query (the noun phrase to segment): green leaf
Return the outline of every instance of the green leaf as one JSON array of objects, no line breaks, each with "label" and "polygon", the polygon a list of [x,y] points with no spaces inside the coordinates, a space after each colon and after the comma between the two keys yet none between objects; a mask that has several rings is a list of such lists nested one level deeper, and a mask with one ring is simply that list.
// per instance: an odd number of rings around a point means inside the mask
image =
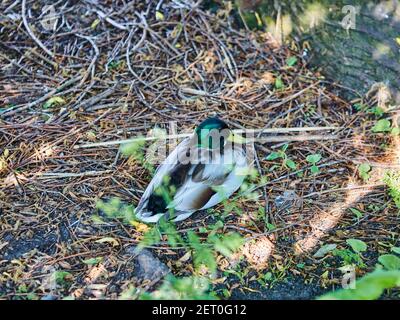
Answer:
[{"label": "green leaf", "polygon": [[367,245],[364,241],[356,239],[347,239],[346,242],[349,246],[350,245],[353,250],[358,253],[366,251],[367,247]]},{"label": "green leaf", "polygon": [[189,244],[193,250],[193,261],[196,268],[202,267],[200,265],[205,265],[209,269],[211,273],[215,273],[217,268],[217,264],[213,252],[210,248],[206,246],[206,244],[201,243],[199,237],[192,231],[188,231],[187,233]]},{"label": "green leaf", "polygon": [[377,270],[363,277],[355,283],[355,289],[343,289],[326,294],[317,298],[317,299],[322,300],[371,300],[378,299],[381,295],[385,289],[387,289],[400,286],[400,271],[393,271]]},{"label": "green leaf", "polygon": [[229,233],[231,234],[226,234],[221,237],[216,239],[214,243],[214,246],[215,250],[219,251],[219,252],[227,257],[229,257],[242,246],[243,242],[243,238],[237,233]]},{"label": "green leaf", "polygon": [[289,57],[286,61],[286,63],[288,66],[292,66],[296,64],[297,62],[297,58],[294,56]]},{"label": "green leaf", "polygon": [[[140,300],[213,300],[217,298],[210,290],[210,280],[205,277],[198,276],[194,276],[178,278],[171,275],[167,275],[161,286],[160,286],[154,291],[142,293],[139,297]],[[120,299],[126,300],[135,297],[137,289],[135,288],[127,288],[129,289],[121,294]]]},{"label": "green leaf", "polygon": [[391,247],[391,251],[396,252],[394,253],[400,254],[400,247]]},{"label": "green leaf", "polygon": [[60,105],[65,104],[65,100],[61,97],[55,96],[57,97],[53,97],[46,101],[46,102],[43,106],[43,108],[49,108],[53,106],[54,105]]},{"label": "green leaf", "polygon": [[311,154],[313,155],[308,155],[306,158],[307,161],[312,164],[316,164],[317,163],[321,160],[322,156],[319,154]]},{"label": "green leaf", "polygon": [[266,223],[268,231],[272,231],[276,229],[277,227],[275,225],[268,222]]},{"label": "green leaf", "polygon": [[267,160],[271,161],[274,160],[275,160],[282,157],[281,153],[277,152],[273,152],[267,156],[266,159]]},{"label": "green leaf", "polygon": [[160,229],[167,237],[168,243],[173,247],[175,247],[184,243],[183,239],[181,237],[177,231],[174,224],[170,221],[167,221],[163,218],[159,220]]},{"label": "green leaf", "polygon": [[319,168],[317,166],[313,165],[310,169],[311,173],[315,174],[319,172]]},{"label": "green leaf", "polygon": [[366,109],[366,106],[361,103],[357,103],[352,106],[358,111],[361,111]]},{"label": "green leaf", "polygon": [[375,116],[379,118],[380,117],[384,114],[384,110],[382,108],[377,106],[378,107],[374,107],[370,109],[370,113],[371,111]]},{"label": "green leaf", "polygon": [[100,22],[100,19],[95,19],[92,23],[90,27],[94,30]]},{"label": "green leaf", "polygon": [[326,254],[336,249],[337,245],[335,244],[325,244],[327,245],[323,245],[313,256],[313,257],[320,258],[324,257]]},{"label": "green leaf", "polygon": [[255,11],[254,14],[257,21],[258,28],[259,26],[260,28],[263,24],[263,22],[259,14],[257,14],[259,13]]},{"label": "green leaf", "polygon": [[380,119],[382,120],[378,120],[374,126],[373,125],[372,132],[376,133],[383,132],[387,132],[391,130],[391,123],[389,120],[385,119]]},{"label": "green leaf", "polygon": [[200,232],[198,233],[207,233],[208,232],[207,228],[203,227],[199,227],[198,231]]},{"label": "green leaf", "polygon": [[398,209],[399,207],[400,209],[400,171],[396,170],[389,170],[385,172],[383,180],[386,185],[388,186],[390,195],[393,199]]},{"label": "green leaf", "polygon": [[145,144],[145,142],[144,138],[140,137],[131,142],[127,143],[121,145],[120,149],[121,153],[127,156],[131,156],[131,155],[137,158],[141,157],[143,153],[143,148]]},{"label": "green leaf", "polygon": [[296,168],[296,164],[293,160],[289,159],[288,158],[285,162],[285,165],[291,169],[295,170]]},{"label": "green leaf", "polygon": [[379,262],[388,270],[400,270],[400,258],[394,255],[390,254],[384,254],[386,255],[381,255],[378,259]]},{"label": "green leaf", "polygon": [[92,215],[91,218],[94,224],[106,224],[108,223],[104,221],[100,216],[96,215]]},{"label": "green leaf", "polygon": [[224,227],[224,225],[223,221],[219,220],[214,224],[215,225],[211,227],[212,230],[216,230],[220,229]]},{"label": "green leaf", "polygon": [[358,218],[356,219],[360,219],[363,215],[363,213],[358,210],[354,208],[349,208],[352,213]]},{"label": "green leaf", "polygon": [[300,178],[301,178],[305,175],[304,174],[301,170],[301,172],[298,172],[296,175]]},{"label": "green leaf", "polygon": [[114,218],[118,216],[120,208],[122,203],[120,199],[116,197],[112,197],[109,201],[98,200],[96,203],[96,208],[102,211],[106,216],[110,218]]},{"label": "green leaf", "polygon": [[366,163],[361,164],[358,168],[358,171],[361,172],[362,172],[366,173],[370,171],[371,169],[370,165]]},{"label": "green leaf", "polygon": [[367,173],[371,170],[371,166],[368,164],[366,163],[362,163],[364,164],[359,165],[358,170],[359,176],[365,181],[367,181],[370,177],[369,173]]},{"label": "green leaf", "polygon": [[333,255],[336,256],[341,257],[339,258],[343,259],[344,265],[355,264],[360,268],[364,268],[366,266],[365,265],[359,253],[351,249],[344,249],[338,250],[340,249],[336,249],[333,251]]},{"label": "green leaf", "polygon": [[55,271],[52,275],[53,278],[57,284],[61,284],[61,285],[65,284],[65,282],[70,280],[72,276],[73,275],[69,272],[65,271]]},{"label": "green leaf", "polygon": [[283,82],[281,78],[281,76],[280,76],[276,78],[275,81],[275,88],[278,89],[282,89],[283,87]]},{"label": "green leaf", "polygon": [[39,300],[39,298],[35,293],[31,292],[32,293],[28,293],[26,297],[27,299],[28,300]]},{"label": "green leaf", "polygon": [[139,244],[139,246],[138,246],[140,249],[145,247],[147,246],[151,246],[159,242],[161,238],[161,235],[157,227],[153,227],[143,235],[143,238]]},{"label": "green leaf", "polygon": [[395,136],[399,135],[400,133],[400,128],[398,127],[393,127],[391,130],[391,134]]}]

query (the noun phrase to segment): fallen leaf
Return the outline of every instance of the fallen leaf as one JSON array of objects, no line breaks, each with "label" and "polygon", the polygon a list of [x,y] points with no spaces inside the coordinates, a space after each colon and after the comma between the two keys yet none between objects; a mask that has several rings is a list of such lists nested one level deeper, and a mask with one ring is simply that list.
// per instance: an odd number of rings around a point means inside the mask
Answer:
[{"label": "fallen leaf", "polygon": [[162,21],[164,20],[164,16],[163,13],[159,12],[161,11],[156,11],[156,20],[158,21]]},{"label": "fallen leaf", "polygon": [[65,100],[61,97],[55,96],[57,97],[53,97],[47,100],[45,104],[44,103],[43,108],[49,108],[53,106],[54,105],[60,105],[65,104]]},{"label": "fallen leaf", "polygon": [[105,243],[107,242],[112,244],[112,246],[118,246],[119,244],[119,243],[115,238],[109,237],[105,237],[95,241],[97,243]]},{"label": "fallen leaf", "polygon": [[321,258],[325,256],[328,253],[336,249],[337,245],[335,244],[328,244],[324,245],[312,256],[316,258]]},{"label": "fallen leaf", "polygon": [[130,221],[131,225],[134,226],[135,230],[139,232],[144,233],[151,229],[150,228],[149,226],[143,223],[136,221],[132,220],[134,221]]}]

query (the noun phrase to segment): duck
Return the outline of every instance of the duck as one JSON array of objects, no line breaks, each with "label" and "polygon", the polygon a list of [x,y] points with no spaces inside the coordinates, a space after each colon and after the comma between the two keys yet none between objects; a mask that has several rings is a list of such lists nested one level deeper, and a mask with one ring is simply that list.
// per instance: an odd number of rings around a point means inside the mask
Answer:
[{"label": "duck", "polygon": [[191,135],[181,141],[156,170],[152,179],[145,190],[135,209],[135,216],[144,223],[156,223],[163,217],[168,221],[178,222],[188,218],[197,211],[208,209],[226,200],[239,189],[248,174],[249,164],[246,154],[244,138],[234,133],[224,121],[217,117],[206,119],[199,124]]}]

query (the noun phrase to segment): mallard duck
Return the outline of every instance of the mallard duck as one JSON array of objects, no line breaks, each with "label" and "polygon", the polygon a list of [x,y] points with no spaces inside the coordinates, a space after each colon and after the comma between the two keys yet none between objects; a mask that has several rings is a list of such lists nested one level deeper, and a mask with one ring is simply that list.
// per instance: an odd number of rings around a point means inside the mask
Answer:
[{"label": "mallard duck", "polygon": [[171,220],[175,222],[184,220],[197,211],[207,209],[230,197],[242,184],[246,176],[248,165],[242,138],[231,131],[226,123],[218,118],[208,118],[197,127],[192,135],[186,138],[174,149],[157,169],[153,178],[147,187],[140,200],[135,211],[137,218],[143,222],[154,223],[164,216],[167,220]]}]

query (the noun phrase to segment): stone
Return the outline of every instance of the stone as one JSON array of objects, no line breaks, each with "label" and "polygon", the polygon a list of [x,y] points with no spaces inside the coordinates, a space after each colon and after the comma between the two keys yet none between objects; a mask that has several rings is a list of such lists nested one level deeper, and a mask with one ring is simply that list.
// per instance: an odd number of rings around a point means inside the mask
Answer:
[{"label": "stone", "polygon": [[165,277],[170,271],[168,267],[156,257],[154,255],[151,251],[147,249],[143,249],[139,250],[136,246],[131,246],[126,249],[126,254],[134,256],[133,260],[134,266],[134,276],[140,281],[158,281]]}]

